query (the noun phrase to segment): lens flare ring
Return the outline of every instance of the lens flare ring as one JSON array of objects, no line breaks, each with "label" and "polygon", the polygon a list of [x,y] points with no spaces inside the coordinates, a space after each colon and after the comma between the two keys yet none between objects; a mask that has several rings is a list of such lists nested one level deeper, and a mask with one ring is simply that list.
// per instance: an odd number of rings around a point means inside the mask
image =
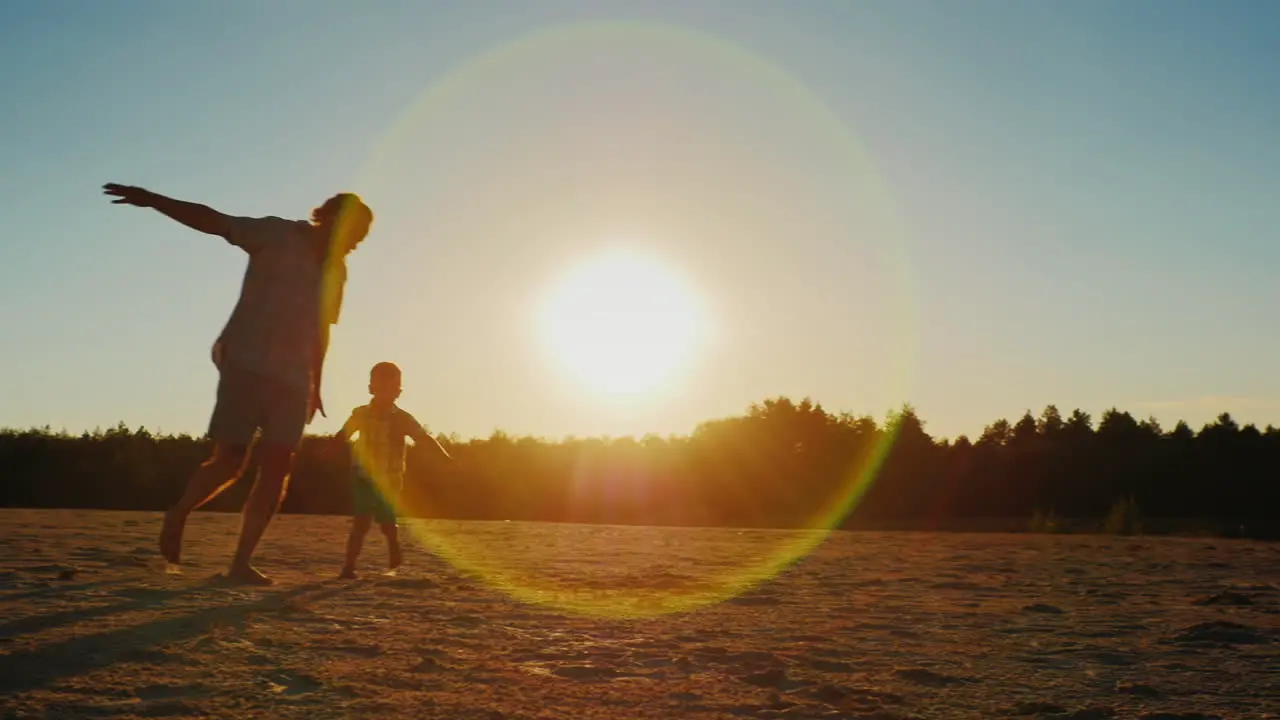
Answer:
[{"label": "lens flare ring", "polygon": [[[904,329],[914,328],[917,314],[906,243],[891,201],[880,178],[852,132],[817,95],[782,70],[724,40],[683,27],[639,22],[605,22],[564,25],[540,29],[470,60],[435,81],[400,114],[371,153],[359,176],[366,186],[379,180],[379,169],[393,165],[398,152],[470,87],[502,80],[503,74],[545,53],[579,51],[588,54],[602,46],[638,48],[657,53],[683,53],[693,61],[711,63],[747,77],[776,94],[779,105],[803,113],[844,162],[872,180],[866,189],[883,215],[885,242],[894,258],[892,270],[899,295],[886,304]],[[602,617],[649,617],[695,610],[733,598],[767,581],[814,551],[856,506],[871,486],[896,439],[890,428],[865,460],[846,471],[838,491],[815,509],[804,529],[767,536],[777,538],[767,552],[688,583],[677,581],[640,590],[623,586],[603,587],[594,582],[559,583],[537,567],[516,567],[495,555],[494,548],[477,537],[474,528],[485,524],[485,532],[520,532],[518,525],[499,522],[463,525],[448,521],[410,521],[405,525],[430,550],[461,571],[518,600],[552,607],[562,611]],[[898,387],[907,388],[917,355],[916,334],[905,330],[896,335],[900,372]],[[412,501],[402,500],[398,510],[407,517],[438,517],[429,497]],[[387,491],[386,478],[374,478]]]}]

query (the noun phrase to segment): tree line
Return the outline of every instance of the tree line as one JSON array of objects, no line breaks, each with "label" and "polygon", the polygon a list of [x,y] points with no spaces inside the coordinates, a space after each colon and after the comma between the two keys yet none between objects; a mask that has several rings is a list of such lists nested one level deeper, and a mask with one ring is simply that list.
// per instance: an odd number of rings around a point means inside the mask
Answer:
[{"label": "tree line", "polygon": [[[409,515],[464,519],[758,527],[805,527],[821,523],[847,528],[1110,529],[1153,532],[1186,530],[1265,537],[1280,535],[1274,512],[1280,505],[1280,430],[1238,424],[1227,412],[1195,432],[1183,421],[1170,429],[1113,408],[1095,419],[1078,409],[1065,416],[1053,405],[1038,414],[994,421],[976,438],[932,438],[912,407],[906,405],[882,419],[827,411],[818,403],[778,397],[753,405],[743,415],[704,422],[687,436],[566,439],[558,442],[502,434],[464,441],[454,436],[438,436],[455,460],[447,465],[410,450],[403,508]],[[123,426],[77,435],[43,429],[0,431],[0,506],[159,510],[174,502],[191,471],[208,455],[209,442],[189,435],[159,435]],[[308,436],[301,446],[283,512],[333,514],[349,513],[349,447],[332,437]],[[247,492],[254,466],[243,479],[207,509],[234,509]]]}]

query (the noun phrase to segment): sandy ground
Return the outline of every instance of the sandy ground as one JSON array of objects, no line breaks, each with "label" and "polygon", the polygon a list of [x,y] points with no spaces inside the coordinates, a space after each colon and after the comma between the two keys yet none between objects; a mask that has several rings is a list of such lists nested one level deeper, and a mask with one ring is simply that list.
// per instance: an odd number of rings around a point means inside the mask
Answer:
[{"label": "sandy ground", "polygon": [[909,533],[839,533],[773,581],[702,609],[647,618],[617,616],[707,584],[716,575],[735,577],[796,537],[782,532],[482,523],[423,523],[418,529],[470,546],[468,557],[497,571],[523,572],[525,589],[593,590],[599,617],[518,601],[439,559],[409,537],[406,566],[396,578],[378,575],[386,552],[380,536],[370,535],[359,581],[336,581],[347,520],[285,516],[268,532],[258,563],[278,584],[265,590],[227,587],[214,577],[230,553],[239,520],[233,515],[197,514],[189,529],[184,575],[166,575],[153,550],[159,519],[154,514],[57,511],[0,511],[0,716],[76,718],[168,717],[265,718],[737,718],[1075,718],[1280,718],[1280,545],[1222,540]]}]

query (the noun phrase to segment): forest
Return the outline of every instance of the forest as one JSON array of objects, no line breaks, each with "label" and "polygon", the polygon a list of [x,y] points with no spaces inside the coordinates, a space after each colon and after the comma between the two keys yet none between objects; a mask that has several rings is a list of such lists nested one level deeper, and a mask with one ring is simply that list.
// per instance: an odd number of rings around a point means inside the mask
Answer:
[{"label": "forest", "polygon": [[[503,434],[468,440],[437,434],[454,459],[447,463],[410,449],[402,512],[409,517],[702,526],[882,528],[956,530],[1170,532],[1274,538],[1280,536],[1280,430],[1238,424],[1227,412],[1195,431],[1183,421],[1170,429],[1113,408],[1096,419],[1079,409],[1064,416],[1054,405],[1014,421],[995,420],[976,438],[933,438],[909,404],[882,419],[828,411],[816,402],[778,397],[750,406],[743,415],[704,422],[687,436],[547,440]],[[207,456],[211,445],[203,438],[154,434],[122,426],[78,435],[44,429],[0,430],[0,506],[159,510],[176,500],[189,473]],[[300,448],[283,512],[331,514],[349,513],[349,448],[333,437],[307,436]],[[253,464],[240,482],[204,509],[237,510],[252,480]]]}]

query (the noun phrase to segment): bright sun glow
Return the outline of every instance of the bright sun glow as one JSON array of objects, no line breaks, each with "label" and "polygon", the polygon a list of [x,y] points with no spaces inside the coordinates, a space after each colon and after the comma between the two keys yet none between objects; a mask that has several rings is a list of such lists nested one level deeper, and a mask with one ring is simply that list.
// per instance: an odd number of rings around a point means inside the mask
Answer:
[{"label": "bright sun glow", "polygon": [[574,378],[598,391],[616,395],[636,394],[657,390],[691,359],[703,332],[703,315],[696,297],[680,278],[653,260],[635,253],[613,252],[583,263],[562,279],[549,296],[541,316],[542,337],[561,364]]}]

